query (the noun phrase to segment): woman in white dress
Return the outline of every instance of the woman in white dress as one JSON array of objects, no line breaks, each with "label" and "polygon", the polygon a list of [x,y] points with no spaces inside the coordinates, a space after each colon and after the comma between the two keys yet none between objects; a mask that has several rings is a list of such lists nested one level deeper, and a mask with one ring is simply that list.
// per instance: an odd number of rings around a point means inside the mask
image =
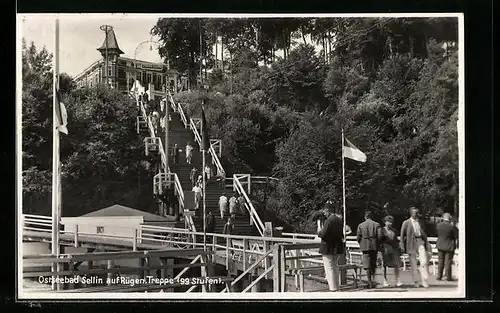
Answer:
[{"label": "woman in white dress", "polygon": [[186,160],[188,164],[191,164],[192,156],[192,152],[194,148],[193,147],[189,141],[186,146]]}]

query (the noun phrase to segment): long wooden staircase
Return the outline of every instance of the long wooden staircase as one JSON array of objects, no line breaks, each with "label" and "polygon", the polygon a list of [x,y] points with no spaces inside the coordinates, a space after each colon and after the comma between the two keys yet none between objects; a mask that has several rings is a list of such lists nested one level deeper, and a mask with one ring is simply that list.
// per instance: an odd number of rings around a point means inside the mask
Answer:
[{"label": "long wooden staircase", "polygon": [[[171,119],[170,123],[169,140],[169,146],[173,147],[176,143],[180,151],[178,161],[175,165],[172,153],[169,153],[169,163],[171,171],[177,175],[184,192],[185,200],[185,208],[189,210],[194,210],[194,194],[192,190],[192,183],[190,179],[190,172],[194,166],[198,171],[199,176],[202,172],[202,157],[199,145],[196,141],[193,132],[188,128],[186,128],[181,118],[181,113],[177,112],[170,112]],[[233,192],[232,188],[226,188],[224,178],[214,175],[207,181],[206,190],[206,212],[212,211],[216,221],[215,232],[222,233],[224,225],[227,221],[228,214],[225,215],[224,220],[221,220],[218,203],[220,196],[224,193],[229,199]],[[235,226],[233,234],[248,235],[259,235],[258,231],[250,223],[250,218],[245,214],[237,214],[234,222]],[[200,208],[193,217],[193,220],[197,230],[203,231],[203,209],[200,205]],[[187,163],[185,149],[188,142],[194,147],[191,165]],[[213,164],[211,155],[207,152],[205,162],[211,167],[214,174],[218,171]],[[182,223],[178,223],[177,227],[184,227]]]}]

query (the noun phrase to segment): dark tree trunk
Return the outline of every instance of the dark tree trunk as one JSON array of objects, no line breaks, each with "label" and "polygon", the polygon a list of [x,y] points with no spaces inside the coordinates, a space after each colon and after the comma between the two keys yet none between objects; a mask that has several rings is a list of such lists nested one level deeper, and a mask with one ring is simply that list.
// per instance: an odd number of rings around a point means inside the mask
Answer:
[{"label": "dark tree trunk", "polygon": [[218,67],[218,40],[217,31],[215,34],[215,64],[214,68],[217,69]]}]

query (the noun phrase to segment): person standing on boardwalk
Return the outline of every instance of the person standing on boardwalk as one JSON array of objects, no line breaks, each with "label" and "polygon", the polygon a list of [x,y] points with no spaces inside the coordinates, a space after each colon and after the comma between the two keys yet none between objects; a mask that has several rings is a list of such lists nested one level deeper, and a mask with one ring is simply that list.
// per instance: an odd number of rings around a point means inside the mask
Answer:
[{"label": "person standing on boardwalk", "polygon": [[232,197],[229,200],[229,213],[232,214],[236,214],[236,212],[238,201],[236,197],[236,196],[235,192]]},{"label": "person standing on boardwalk", "polygon": [[177,165],[179,160],[179,149],[177,145],[178,144],[174,144],[173,151],[172,149],[173,153],[173,163]]},{"label": "person standing on boardwalk", "polygon": [[444,213],[442,222],[438,224],[437,229],[437,233],[438,237],[436,245],[436,249],[438,250],[438,267],[437,280],[442,280],[443,276],[443,269],[446,273],[447,281],[452,281],[452,264],[458,238],[458,229],[451,222],[451,215],[448,213]]},{"label": "person standing on boardwalk", "polygon": [[[412,276],[415,287],[420,287],[418,280],[418,271],[420,270],[421,285],[425,288],[429,287],[427,282],[429,274],[428,273],[428,252],[431,251],[423,225],[419,217],[419,210],[414,207],[410,207],[410,218],[404,221],[401,228],[400,245],[403,251],[409,255],[411,270],[412,268]],[[420,266],[418,269],[418,262],[420,262]]]},{"label": "person standing on boardwalk", "polygon": [[321,245],[319,249],[319,252],[322,256],[325,273],[329,288],[330,291],[339,291],[340,280],[338,264],[339,255],[344,254],[343,231],[343,223],[342,218],[335,214],[331,214],[326,220],[322,228],[318,233],[318,235],[321,239]]},{"label": "person standing on boardwalk", "polygon": [[193,168],[190,173],[190,180],[192,183],[192,187],[194,187],[196,185],[197,181],[197,171],[196,167],[193,167]]},{"label": "person standing on boardwalk", "polygon": [[377,253],[379,249],[379,244],[382,237],[382,232],[380,224],[372,220],[372,213],[369,211],[365,211],[365,221],[358,225],[357,234],[357,240],[360,245],[360,249],[363,253],[362,258],[363,267],[366,271],[368,279],[369,289],[374,287],[373,281],[375,277],[376,266],[377,258]]},{"label": "person standing on boardwalk", "polygon": [[384,223],[385,225],[382,229],[381,248],[383,259],[383,271],[384,279],[383,286],[386,287],[390,286],[387,280],[387,268],[394,268],[395,275],[396,279],[396,286],[400,287],[402,284],[399,273],[400,265],[401,264],[400,253],[399,241],[397,236],[396,229],[392,226],[394,220],[392,216],[389,215],[384,218]]},{"label": "person standing on boardwalk", "polygon": [[227,212],[228,202],[228,200],[224,193],[219,199],[219,207],[221,218],[223,221],[225,212]]},{"label": "person standing on boardwalk", "polygon": [[192,156],[192,152],[194,148],[193,147],[189,141],[186,146],[186,160],[188,164],[191,164]]}]

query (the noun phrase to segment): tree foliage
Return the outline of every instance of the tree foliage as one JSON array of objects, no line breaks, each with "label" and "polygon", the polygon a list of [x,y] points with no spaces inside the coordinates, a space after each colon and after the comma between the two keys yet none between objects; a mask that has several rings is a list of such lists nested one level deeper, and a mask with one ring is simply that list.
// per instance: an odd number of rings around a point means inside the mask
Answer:
[{"label": "tree foliage", "polygon": [[[368,156],[366,164],[345,159],[347,222],[354,230],[363,210],[369,208],[378,216],[403,214],[409,206],[419,206],[425,214],[432,215],[439,211],[458,212],[458,155],[456,122],[458,114],[458,24],[455,18],[231,18],[227,19],[159,19],[151,31],[163,42],[159,52],[174,68],[190,77],[191,90],[177,95],[190,117],[199,117],[203,99],[212,138],[222,139],[222,161],[228,173],[246,173],[277,176],[281,182],[265,190],[256,190],[254,194],[260,210],[264,207],[285,224],[307,232],[315,227],[310,218],[328,199],[340,206],[342,202],[341,132]],[[62,139],[62,154],[67,191],[75,199],[71,206],[78,212],[99,204],[121,201],[146,206],[153,201],[150,194],[150,178],[141,161],[140,143],[133,134],[135,108],[121,95],[100,88],[75,91],[68,79],[65,96],[70,117],[70,134]],[[23,176],[27,192],[44,194],[50,191],[51,86],[50,55],[44,50],[38,51],[32,46],[23,50]],[[209,90],[195,90],[201,57],[207,60]],[[216,63],[211,47],[218,37],[222,37],[223,60]]]},{"label": "tree foliage", "polygon": [[[313,230],[310,215],[330,198],[342,205],[341,131],[369,157],[365,164],[346,159],[345,164],[347,215],[348,223],[357,223],[364,209],[370,208],[379,216],[389,213],[404,215],[408,206],[419,206],[425,214],[431,215],[441,211],[457,212],[458,190],[458,158],[456,124],[458,108],[457,20],[448,18],[352,18],[318,19],[298,19],[272,25],[269,19],[241,19],[239,26],[247,29],[237,33],[238,41],[247,41],[247,45],[233,52],[230,72],[211,84],[206,106],[213,137],[223,138],[223,154],[226,165],[236,172],[263,174],[273,173],[281,181],[265,199],[265,205],[284,221],[300,230]],[[270,50],[283,47],[283,35],[289,32],[292,44],[283,58],[267,58],[267,66],[260,62],[265,54],[263,44],[267,41]],[[179,101],[186,104],[192,115],[197,116],[200,99],[195,92],[179,95]],[[257,29],[258,40],[251,36],[251,29]],[[234,36],[229,31],[225,37]]]},{"label": "tree foliage", "polygon": [[[61,74],[59,78],[60,88],[68,114],[68,135],[60,134],[60,156],[62,167],[61,179],[63,216],[79,215],[117,203],[139,208],[151,209],[154,202],[151,192],[151,173],[144,168],[148,165],[143,160],[142,142],[135,133],[136,106],[128,97],[116,91],[101,87],[74,90],[74,83],[69,75]],[[51,63],[52,57],[44,48],[38,51],[33,43],[29,46],[23,45],[22,135],[23,167],[23,211],[40,214],[50,214],[52,185],[52,68]]]}]

